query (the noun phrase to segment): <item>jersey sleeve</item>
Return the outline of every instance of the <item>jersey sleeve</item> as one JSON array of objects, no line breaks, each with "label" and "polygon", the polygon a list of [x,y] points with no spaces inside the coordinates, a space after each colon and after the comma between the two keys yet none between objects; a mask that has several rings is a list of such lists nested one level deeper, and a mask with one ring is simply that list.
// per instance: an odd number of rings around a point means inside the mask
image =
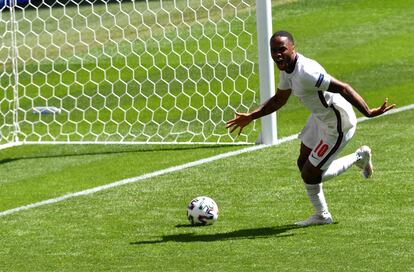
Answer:
[{"label": "jersey sleeve", "polygon": [[280,90],[287,90],[291,89],[291,87],[286,75],[286,73],[282,72],[280,72],[278,88]]},{"label": "jersey sleeve", "polygon": [[303,84],[305,85],[307,90],[308,89],[318,91],[327,91],[330,83],[331,81],[331,76],[327,73],[324,71],[321,70],[317,71],[312,71],[304,74],[303,80]]}]

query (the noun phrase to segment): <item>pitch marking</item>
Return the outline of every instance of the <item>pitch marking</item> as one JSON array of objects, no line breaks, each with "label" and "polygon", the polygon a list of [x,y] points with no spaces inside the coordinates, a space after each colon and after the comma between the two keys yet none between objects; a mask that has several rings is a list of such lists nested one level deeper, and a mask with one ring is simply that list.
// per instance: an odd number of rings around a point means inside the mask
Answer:
[{"label": "pitch marking", "polygon": [[[225,153],[191,162],[157,171],[145,174],[140,176],[124,179],[119,181],[104,185],[81,191],[67,194],[62,196],[26,205],[11,209],[0,212],[0,217],[13,214],[22,211],[46,205],[60,202],[71,198],[89,195],[101,191],[120,186],[127,184],[132,183],[174,172],[200,165],[222,159],[227,158],[254,151],[266,148],[273,145],[258,145],[238,150]],[[414,104],[391,110],[382,116],[388,115],[414,109]],[[298,133],[293,135],[279,139],[275,145],[277,145],[294,140],[298,137]],[[364,122],[373,118],[369,118],[363,117],[358,119],[358,122]]]}]

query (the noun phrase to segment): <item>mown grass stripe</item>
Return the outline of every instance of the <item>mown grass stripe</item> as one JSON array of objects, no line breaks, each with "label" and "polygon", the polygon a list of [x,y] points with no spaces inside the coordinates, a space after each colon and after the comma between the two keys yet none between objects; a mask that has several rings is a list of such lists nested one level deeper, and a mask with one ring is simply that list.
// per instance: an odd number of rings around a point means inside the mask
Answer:
[{"label": "mown grass stripe", "polygon": [[[0,217],[13,214],[22,211],[42,206],[60,202],[71,198],[89,195],[94,193],[113,188],[132,183],[174,172],[197,166],[218,160],[235,156],[242,154],[266,148],[272,145],[257,145],[241,149],[198,160],[180,165],[167,168],[135,177],[125,179],[108,184],[73,193],[66,194],[62,196],[38,202],[18,207],[0,212]],[[414,109],[414,104],[403,106],[403,107],[391,110],[382,116],[401,112]],[[276,145],[291,141],[297,138],[299,134],[295,134],[290,136],[279,139]],[[362,122],[373,119],[371,118],[363,117],[358,119],[358,122]],[[380,116],[375,118],[382,117]]]}]

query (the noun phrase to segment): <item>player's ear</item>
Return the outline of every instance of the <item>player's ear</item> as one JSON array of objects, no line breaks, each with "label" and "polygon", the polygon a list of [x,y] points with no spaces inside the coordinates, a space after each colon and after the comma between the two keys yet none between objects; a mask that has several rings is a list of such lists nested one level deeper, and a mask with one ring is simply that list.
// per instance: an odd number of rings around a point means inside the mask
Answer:
[{"label": "player's ear", "polygon": [[290,43],[289,45],[290,51],[295,52],[296,52],[295,49],[295,44],[291,42]]}]

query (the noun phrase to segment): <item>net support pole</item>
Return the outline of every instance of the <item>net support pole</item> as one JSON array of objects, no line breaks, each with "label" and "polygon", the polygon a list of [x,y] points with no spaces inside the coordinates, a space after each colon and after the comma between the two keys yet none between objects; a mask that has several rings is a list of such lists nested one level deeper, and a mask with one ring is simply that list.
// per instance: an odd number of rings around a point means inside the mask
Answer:
[{"label": "net support pole", "polygon": [[19,138],[18,135],[20,131],[19,122],[18,124],[19,96],[18,88],[19,82],[18,56],[17,35],[18,29],[15,10],[17,0],[11,0],[9,4],[10,4],[11,40],[11,53],[12,67],[14,80],[12,81],[13,87],[13,129],[14,127],[13,136],[13,142],[19,142]]},{"label": "net support pole", "polygon": [[[257,33],[258,45],[259,67],[260,93],[260,102],[263,103],[275,94],[274,65],[270,55],[270,48],[269,41],[272,35],[272,13],[271,11],[272,7],[271,0],[256,0],[256,9]],[[277,132],[276,113],[273,113],[261,118],[261,134],[256,143],[271,145],[277,143]]]}]

